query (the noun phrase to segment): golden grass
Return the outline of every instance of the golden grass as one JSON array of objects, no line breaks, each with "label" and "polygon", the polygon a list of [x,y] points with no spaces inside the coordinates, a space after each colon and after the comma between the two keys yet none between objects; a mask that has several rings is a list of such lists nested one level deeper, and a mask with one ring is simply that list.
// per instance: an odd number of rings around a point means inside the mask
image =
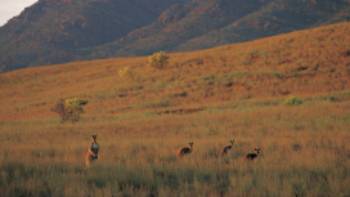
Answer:
[{"label": "golden grass", "polygon": [[[62,124],[47,122],[22,122],[2,124],[1,149],[3,153],[0,159],[2,170],[2,193],[18,191],[36,195],[48,189],[50,195],[83,196],[89,194],[104,195],[125,193],[131,195],[158,195],[162,196],[194,195],[198,196],[205,194],[216,196],[223,194],[230,196],[272,196],[286,196],[305,195],[309,196],[348,195],[350,152],[348,127],[350,123],[350,113],[343,109],[350,107],[350,99],[339,103],[324,102],[318,103],[311,103],[305,106],[292,107],[281,104],[274,106],[261,106],[251,109],[226,109],[214,111],[204,111],[197,114],[179,115],[146,116],[140,112],[137,119],[126,119],[115,122],[97,119],[93,122],[84,119],[78,124]],[[93,168],[85,171],[83,163],[83,154],[89,142],[89,135],[94,132],[98,133],[102,150],[101,157]],[[194,150],[191,156],[179,160],[175,155],[175,150],[190,141],[195,141]],[[238,140],[229,157],[222,158],[219,154],[223,147],[233,135]],[[256,146],[262,147],[263,154],[257,161],[251,162],[244,159],[245,155]],[[10,181],[10,176],[14,176],[15,181]]]},{"label": "golden grass", "polygon": [[[346,55],[350,41],[350,23],[344,23],[316,29],[299,32],[236,45],[231,45],[197,52],[170,54],[169,66],[159,71],[147,65],[147,58],[121,58],[26,69],[0,74],[0,192],[1,196],[240,196],[349,196],[350,136],[350,92],[349,71],[350,57]],[[79,123],[60,124],[58,116],[49,110],[59,98],[80,97],[90,101]],[[101,149],[101,157],[89,170],[84,169],[84,152],[89,144],[90,136],[97,132]],[[194,141],[194,151],[191,156],[180,159],[175,157],[175,151],[189,142]],[[252,162],[244,160],[245,155],[256,146],[262,147],[262,156]],[[236,137],[236,143],[228,157],[221,157],[219,153],[232,137]],[[292,95],[303,101],[301,105],[285,104]],[[120,70],[127,70],[127,74],[120,76]]]}]

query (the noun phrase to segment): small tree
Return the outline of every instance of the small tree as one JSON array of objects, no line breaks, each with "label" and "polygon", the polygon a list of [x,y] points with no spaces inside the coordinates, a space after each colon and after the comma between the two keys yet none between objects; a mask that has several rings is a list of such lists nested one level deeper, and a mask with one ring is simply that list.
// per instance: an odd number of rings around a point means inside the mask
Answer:
[{"label": "small tree", "polygon": [[128,67],[123,67],[125,68],[121,68],[118,72],[119,77],[122,78],[128,78],[132,79],[132,80],[137,82],[141,80],[139,76]]},{"label": "small tree", "polygon": [[149,58],[149,64],[153,67],[160,69],[164,68],[168,63],[169,57],[165,52],[159,52],[152,54]]},{"label": "small tree", "polygon": [[89,101],[77,98],[71,98],[69,99],[60,99],[53,108],[52,111],[58,113],[61,118],[62,123],[63,122],[68,121],[75,122],[79,121],[80,117],[80,114],[84,112],[83,108],[88,102]]}]

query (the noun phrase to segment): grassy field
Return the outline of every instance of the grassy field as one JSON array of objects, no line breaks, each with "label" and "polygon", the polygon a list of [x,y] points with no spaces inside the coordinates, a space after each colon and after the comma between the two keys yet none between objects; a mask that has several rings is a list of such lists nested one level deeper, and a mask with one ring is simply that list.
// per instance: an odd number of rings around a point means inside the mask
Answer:
[{"label": "grassy field", "polygon": [[[251,42],[188,53],[171,54],[169,66],[160,70],[148,66],[146,57],[110,59],[26,69],[0,74],[0,196],[218,196],[350,196],[350,47],[350,23],[342,23],[335,25],[268,38]],[[50,110],[59,98],[81,97],[90,101],[78,123],[60,123],[59,117]],[[102,152],[100,158],[89,170],[84,167],[84,153],[90,144],[90,135],[97,133]],[[182,158],[176,158],[175,151],[191,141],[195,142],[192,155]],[[263,151],[256,161],[246,161],[244,156],[258,146]],[[232,137],[236,142],[230,154],[224,157],[219,154]],[[296,97],[301,103],[290,102]]]}]

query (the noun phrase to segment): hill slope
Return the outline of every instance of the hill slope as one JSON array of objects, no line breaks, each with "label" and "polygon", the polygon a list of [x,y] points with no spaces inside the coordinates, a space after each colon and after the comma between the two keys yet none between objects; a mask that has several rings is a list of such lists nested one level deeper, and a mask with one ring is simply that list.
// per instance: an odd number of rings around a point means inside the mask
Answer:
[{"label": "hill slope", "polygon": [[219,1],[207,0],[200,3],[190,2],[182,6],[174,6],[170,8],[165,12],[154,22],[150,25],[132,32],[122,40],[112,44],[109,44],[109,48],[97,48],[100,54],[107,53],[112,50],[116,54],[142,54],[160,49],[169,50],[191,50],[211,47],[229,43],[240,42],[291,31],[316,26],[327,23],[333,20],[348,20],[350,15],[347,11],[349,8],[349,2],[340,0],[334,1],[275,0],[269,0],[263,1],[259,0],[247,1],[236,0],[232,1],[224,0]]},{"label": "hill slope", "polygon": [[[169,66],[161,71],[147,65],[147,58],[142,57],[134,58],[123,58],[84,62],[74,62],[68,64],[26,69],[0,74],[0,102],[7,105],[1,106],[0,113],[1,120],[5,120],[56,117],[53,113],[49,110],[59,98],[65,98],[78,96],[89,100],[88,113],[93,116],[110,117],[120,113],[135,111],[148,111],[160,113],[173,110],[202,109],[212,105],[228,102],[259,98],[283,98],[289,95],[310,96],[314,95],[331,94],[350,90],[350,49],[348,43],[350,43],[350,22],[338,24],[310,30],[291,33],[246,43],[225,46],[208,50],[185,53],[171,53]],[[124,69],[126,74],[121,74]]]},{"label": "hill slope", "polygon": [[349,19],[349,0],[253,0],[249,1],[241,0],[150,0],[131,1],[117,0],[106,0],[102,1],[88,0],[76,0],[72,1],[62,0],[41,0],[24,11],[20,16],[13,19],[6,25],[0,28],[0,70],[9,70],[21,67],[46,64],[67,62],[72,60],[102,58],[120,55],[141,55],[160,50],[168,50],[173,51],[199,49],[230,43],[244,41],[281,33]]},{"label": "hill slope", "polygon": [[[55,65],[37,68],[28,68],[0,74],[0,186],[0,193],[4,196],[54,196],[75,197],[98,196],[294,196],[349,196],[350,165],[350,109],[350,22],[287,34],[250,42],[189,53],[170,53],[170,64],[161,70],[150,67],[145,57],[111,59]],[[59,98],[80,97],[89,101],[84,114],[77,123],[61,123],[58,115],[50,111]],[[98,134],[99,158],[93,162],[91,167],[84,166],[84,154],[91,145],[90,134]],[[189,143],[194,142],[193,152],[185,157],[177,157],[175,152]],[[245,158],[256,146],[263,151],[253,162]],[[222,151],[232,137],[236,140],[229,152],[223,155]]]}]

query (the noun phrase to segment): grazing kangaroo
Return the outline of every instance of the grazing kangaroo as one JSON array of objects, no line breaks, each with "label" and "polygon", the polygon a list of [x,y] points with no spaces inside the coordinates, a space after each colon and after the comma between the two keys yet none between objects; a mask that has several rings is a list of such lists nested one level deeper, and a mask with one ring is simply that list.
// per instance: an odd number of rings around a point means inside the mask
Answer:
[{"label": "grazing kangaroo", "polygon": [[257,158],[261,151],[261,149],[260,148],[256,148],[255,147],[254,152],[249,153],[246,155],[246,159],[251,160],[253,160]]},{"label": "grazing kangaroo", "polygon": [[230,141],[230,145],[228,145],[223,148],[222,155],[227,155],[228,153],[232,148],[234,143],[234,139],[233,139],[231,140]]},{"label": "grazing kangaroo", "polygon": [[189,147],[184,147],[180,149],[177,151],[177,155],[178,157],[182,157],[186,155],[188,155],[192,152],[193,148],[193,144],[195,143],[191,142],[189,143]]},{"label": "grazing kangaroo", "polygon": [[99,148],[100,148],[99,144],[97,142],[97,135],[93,135],[91,136],[92,138],[92,142],[90,146],[85,155],[85,165],[87,168],[90,167],[91,163],[96,160],[98,159]]}]

